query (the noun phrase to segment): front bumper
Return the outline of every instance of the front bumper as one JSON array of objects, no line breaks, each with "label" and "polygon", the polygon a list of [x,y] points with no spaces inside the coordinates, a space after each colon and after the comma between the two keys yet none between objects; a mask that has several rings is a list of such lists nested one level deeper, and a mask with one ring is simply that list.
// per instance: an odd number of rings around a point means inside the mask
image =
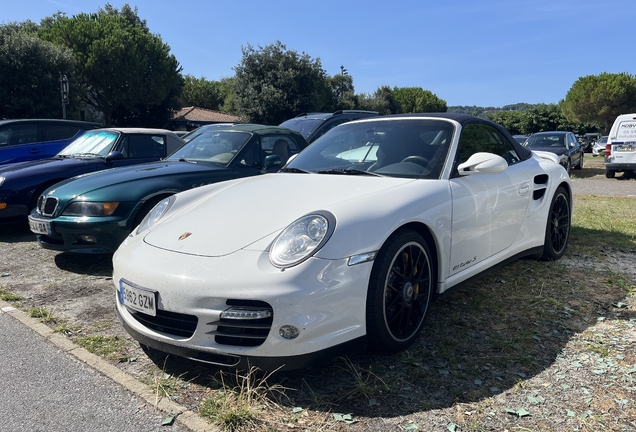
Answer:
[{"label": "front bumper", "polygon": [[[142,344],[162,351],[197,360],[224,366],[243,368],[249,364],[267,370],[300,368],[343,351],[359,352],[366,343],[366,295],[372,262],[348,267],[346,259],[338,260],[310,259],[297,266],[283,271],[270,265],[267,252],[242,250],[223,257],[205,257],[182,254],[150,247],[135,237],[132,242],[119,249],[113,257],[114,271],[113,278],[117,292],[116,308],[120,320],[127,331]],[[257,346],[249,346],[219,336],[221,329],[221,313],[241,301],[270,305],[273,316],[263,339]],[[167,315],[171,319],[188,321],[192,328],[186,333],[169,329],[161,323],[148,323],[150,316],[128,309],[119,298],[119,283],[122,278],[141,287],[155,291],[158,314]],[[293,326],[300,331],[295,339],[286,339],[278,333],[282,326]]]},{"label": "front bumper", "polygon": [[37,235],[38,242],[44,248],[59,251],[68,251],[90,253],[113,253],[130,233],[130,228],[127,220],[116,217],[86,218],[61,216],[57,218],[43,218],[36,214],[31,214],[30,219],[45,221],[51,224],[52,235]]}]

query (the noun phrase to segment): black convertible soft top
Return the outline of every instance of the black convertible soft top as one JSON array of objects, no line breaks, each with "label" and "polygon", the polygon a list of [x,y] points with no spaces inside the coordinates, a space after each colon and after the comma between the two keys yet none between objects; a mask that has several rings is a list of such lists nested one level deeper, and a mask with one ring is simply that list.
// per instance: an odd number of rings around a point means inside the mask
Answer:
[{"label": "black convertible soft top", "polygon": [[464,127],[468,124],[480,123],[490,125],[502,133],[513,147],[522,161],[531,157],[532,151],[518,143],[512,136],[506,128],[490,120],[466,114],[458,113],[443,113],[437,112],[435,113],[421,113],[399,114],[384,116],[382,118],[399,117],[429,117],[454,120],[459,123]]}]

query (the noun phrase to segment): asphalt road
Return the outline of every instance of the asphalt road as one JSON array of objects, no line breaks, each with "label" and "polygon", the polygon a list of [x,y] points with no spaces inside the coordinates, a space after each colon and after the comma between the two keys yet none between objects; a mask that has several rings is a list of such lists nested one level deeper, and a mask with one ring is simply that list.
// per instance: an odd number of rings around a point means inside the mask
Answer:
[{"label": "asphalt road", "polygon": [[152,406],[75,357],[61,350],[8,313],[0,309],[0,431],[20,432],[25,431],[67,432],[106,431],[146,432],[153,431],[184,431],[189,430],[177,424],[161,426],[166,414],[158,411]]}]

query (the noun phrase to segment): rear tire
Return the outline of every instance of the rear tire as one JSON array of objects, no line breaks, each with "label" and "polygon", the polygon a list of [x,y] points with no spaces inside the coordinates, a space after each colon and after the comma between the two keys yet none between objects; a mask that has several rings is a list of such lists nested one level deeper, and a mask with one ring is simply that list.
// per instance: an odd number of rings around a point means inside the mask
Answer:
[{"label": "rear tire", "polygon": [[546,228],[543,253],[541,258],[545,260],[557,260],[562,257],[566,248],[569,238],[571,222],[571,212],[569,196],[564,188],[560,186],[555,193],[550,206]]},{"label": "rear tire", "polygon": [[391,237],[381,248],[374,262],[369,282],[366,306],[366,320],[368,345],[371,349],[388,352],[403,350],[413,343],[420,333],[433,297],[436,282],[434,265],[430,249],[425,239],[417,233],[411,230],[399,232]]},{"label": "rear tire", "polygon": [[615,178],[615,176],[616,172],[614,171],[606,170],[605,176],[607,177],[605,178],[611,179]]}]

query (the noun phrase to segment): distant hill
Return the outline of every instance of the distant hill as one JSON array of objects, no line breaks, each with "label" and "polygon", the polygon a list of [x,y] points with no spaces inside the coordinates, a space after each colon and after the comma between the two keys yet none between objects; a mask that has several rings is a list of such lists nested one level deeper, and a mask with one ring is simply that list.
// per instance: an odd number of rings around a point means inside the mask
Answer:
[{"label": "distant hill", "polygon": [[492,107],[468,106],[448,106],[447,112],[461,113],[466,114],[473,115],[481,117],[486,117],[486,114],[490,113],[494,113],[500,111],[523,111],[536,105],[524,103],[517,103],[515,104],[506,105],[502,107]]}]

